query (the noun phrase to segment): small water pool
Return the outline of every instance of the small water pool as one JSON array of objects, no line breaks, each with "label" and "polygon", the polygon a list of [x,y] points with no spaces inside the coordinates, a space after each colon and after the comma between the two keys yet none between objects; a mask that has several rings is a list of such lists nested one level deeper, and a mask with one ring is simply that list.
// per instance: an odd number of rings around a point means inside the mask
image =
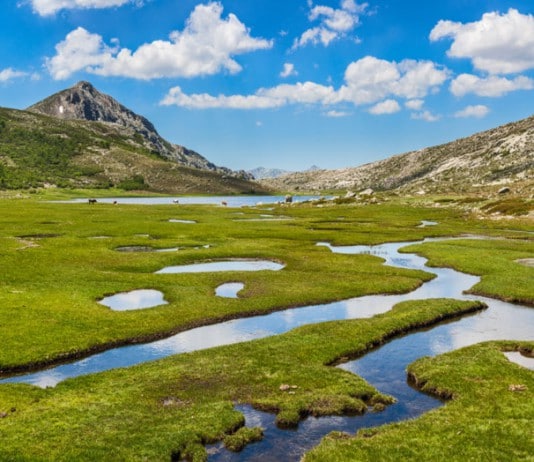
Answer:
[{"label": "small water pool", "polygon": [[105,298],[99,301],[99,303],[108,307],[115,311],[126,311],[143,309],[163,305],[168,303],[164,298],[164,294],[160,291],[148,289],[143,289],[141,290],[136,290],[125,293],[119,293]]},{"label": "small water pool", "polygon": [[238,293],[244,288],[244,284],[239,282],[233,282],[227,283],[221,285],[217,287],[215,292],[217,297],[228,298],[238,298]]},{"label": "small water pool", "polygon": [[264,270],[277,271],[283,269],[285,265],[273,261],[267,260],[243,259],[232,259],[234,260],[217,261],[176,266],[172,266],[166,267],[156,272],[156,274],[198,273],[209,272],[244,271],[260,271]]}]

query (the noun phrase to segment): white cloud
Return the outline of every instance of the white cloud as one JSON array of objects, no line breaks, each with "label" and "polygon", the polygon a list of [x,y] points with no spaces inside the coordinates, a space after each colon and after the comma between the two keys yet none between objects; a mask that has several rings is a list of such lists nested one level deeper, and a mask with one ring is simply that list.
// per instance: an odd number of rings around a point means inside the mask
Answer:
[{"label": "white cloud", "polygon": [[463,96],[469,93],[473,93],[479,96],[492,97],[499,97],[507,93],[518,90],[529,90],[534,88],[534,80],[523,76],[519,76],[513,79],[508,79],[504,77],[492,76],[483,78],[470,74],[461,74],[452,81],[450,85],[450,91],[456,96]]},{"label": "white cloud", "polygon": [[423,120],[429,122],[434,122],[440,119],[440,117],[441,116],[432,114],[430,111],[426,110],[416,113],[412,113],[410,117],[413,119],[418,120]]},{"label": "white cloud", "polygon": [[280,74],[280,77],[285,78],[298,75],[298,73],[295,69],[294,65],[291,63],[284,63],[284,65],[283,69]]},{"label": "white cloud", "polygon": [[351,113],[344,111],[331,110],[324,113],[325,117],[336,118],[346,117],[351,115]]},{"label": "white cloud", "polygon": [[335,90],[331,87],[325,86],[311,82],[305,82],[292,85],[285,84],[266,89],[259,89],[254,95],[222,95],[214,96],[207,94],[198,94],[188,95],[183,93],[180,87],[173,87],[161,102],[162,105],[176,105],[182,107],[198,109],[217,108],[242,109],[264,109],[280,107],[291,104],[329,104],[335,97]]},{"label": "white cloud", "polygon": [[[130,3],[134,0],[30,0],[34,11],[41,16],[47,16],[52,15],[63,9],[97,9],[115,7],[121,6],[127,3]],[[134,2],[139,4],[142,3],[138,0]]]},{"label": "white cloud", "polygon": [[439,69],[432,62],[407,60],[400,63],[386,61],[371,57],[366,57],[349,65],[345,73],[345,84],[336,90],[331,84],[327,86],[311,82],[297,83],[292,85],[286,84],[270,88],[263,88],[250,95],[221,95],[197,94],[187,95],[178,87],[172,88],[160,103],[164,105],[175,105],[184,107],[201,109],[210,108],[257,109],[274,108],[292,104],[315,104],[330,106],[342,103],[351,103],[355,105],[373,104],[382,101],[379,105],[371,109],[372,114],[378,111],[399,111],[401,105],[391,98],[402,98],[409,99],[408,107],[420,109],[423,103],[414,98],[420,98],[437,89],[448,77],[448,71]]},{"label": "white cloud", "polygon": [[327,6],[319,5],[313,6],[313,1],[307,1],[310,8],[308,19],[312,22],[319,22],[318,26],[308,29],[298,38],[294,40],[293,49],[311,44],[315,45],[320,44],[327,46],[333,41],[339,38],[344,37],[359,25],[360,21],[360,16],[366,9],[369,4],[365,3],[360,5],[353,0],[341,0],[341,8],[337,9]]},{"label": "white cloud", "polygon": [[400,104],[395,100],[389,99],[375,105],[370,108],[368,112],[375,115],[392,114],[400,111],[401,109]]},{"label": "white cloud", "polygon": [[7,68],[0,71],[0,82],[7,82],[12,80],[18,78],[24,77],[28,75],[28,73],[20,71],[15,70],[11,68]]},{"label": "white cloud", "polygon": [[188,19],[184,30],[171,32],[168,41],[160,40],[144,44],[134,51],[124,48],[120,49],[114,40],[115,47],[106,45],[101,36],[89,32],[81,27],[68,34],[65,39],[56,46],[56,55],[45,62],[54,79],[64,79],[78,71],[82,71],[107,76],[121,76],[147,80],[165,77],[192,77],[204,75],[212,75],[225,70],[231,73],[238,73],[242,67],[231,57],[241,54],[272,47],[272,41],[251,37],[249,29],[233,14],[229,14],[227,18],[222,18],[223,8],[220,2],[213,2],[203,5],[197,5]]},{"label": "white cloud", "polygon": [[471,105],[466,107],[462,110],[458,111],[454,114],[454,117],[459,118],[465,118],[472,117],[481,118],[486,116],[489,112],[489,108],[484,105]]},{"label": "white cloud", "polygon": [[436,91],[445,81],[449,74],[447,70],[438,68],[435,63],[428,61],[405,60],[399,63],[382,60],[371,56],[367,56],[350,64],[345,73],[346,84],[340,90],[340,95],[343,100],[352,102],[356,104],[371,104],[388,96],[392,96],[412,99],[425,97],[428,93]]},{"label": "white cloud", "polygon": [[517,73],[534,68],[534,16],[521,14],[516,9],[509,9],[507,13],[501,14],[494,12],[484,14],[480,21],[463,24],[456,22],[440,20],[430,33],[430,40],[435,41],[446,38],[452,38],[453,42],[447,53],[451,57],[471,59],[475,67],[480,70],[495,74]]},{"label": "white cloud", "polygon": [[409,100],[405,102],[405,107],[409,109],[416,110],[421,110],[424,104],[424,100],[420,99],[412,99],[414,100]]}]

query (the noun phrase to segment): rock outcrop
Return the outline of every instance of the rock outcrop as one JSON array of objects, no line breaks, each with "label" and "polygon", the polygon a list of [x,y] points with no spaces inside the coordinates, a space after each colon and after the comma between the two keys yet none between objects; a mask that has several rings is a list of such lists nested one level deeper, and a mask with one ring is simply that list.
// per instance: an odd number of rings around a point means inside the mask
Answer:
[{"label": "rock outcrop", "polygon": [[57,93],[29,107],[28,111],[39,113],[67,120],[83,120],[113,124],[132,136],[141,137],[146,148],[159,156],[173,161],[183,166],[218,172],[224,175],[246,179],[252,179],[252,176],[242,171],[236,172],[224,167],[220,167],[215,165],[196,152],[179,145],[173,144],[167,141],[160,136],[152,123],[144,117],[137,114],[130,110],[110,96],[99,92],[90,82],[82,81],[72,87]]},{"label": "rock outcrop", "polygon": [[325,170],[301,172],[267,180],[262,180],[262,184],[277,190],[296,191],[348,190],[359,191],[370,188],[376,191],[394,190],[403,193],[423,195],[428,193],[469,192],[488,190],[503,194],[514,186],[513,190],[521,195],[532,196],[534,181],[534,116],[502,126],[445,144],[390,157],[384,160],[356,167],[333,170]]}]

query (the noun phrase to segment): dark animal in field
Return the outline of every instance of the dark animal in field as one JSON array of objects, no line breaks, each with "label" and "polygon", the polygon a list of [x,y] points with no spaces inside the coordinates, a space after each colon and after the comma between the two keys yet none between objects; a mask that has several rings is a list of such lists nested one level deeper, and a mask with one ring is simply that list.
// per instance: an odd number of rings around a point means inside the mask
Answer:
[{"label": "dark animal in field", "polygon": [[95,199],[88,199],[88,203],[90,204],[94,204],[97,203],[97,200]]},{"label": "dark animal in field", "polygon": [[222,201],[221,204],[222,206],[226,207],[228,205],[226,201]]},{"label": "dark animal in field", "polygon": [[293,196],[289,195],[286,195],[285,198],[285,203],[292,203],[293,199]]}]

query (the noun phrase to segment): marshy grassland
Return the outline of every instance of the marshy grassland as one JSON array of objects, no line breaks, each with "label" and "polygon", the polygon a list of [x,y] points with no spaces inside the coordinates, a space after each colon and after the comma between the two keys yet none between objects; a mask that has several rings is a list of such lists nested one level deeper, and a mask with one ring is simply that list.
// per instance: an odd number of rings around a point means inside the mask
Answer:
[{"label": "marshy grassland", "polygon": [[431,358],[425,357],[412,364],[408,370],[417,387],[431,394],[449,399],[446,405],[412,420],[359,431],[356,436],[333,432],[303,458],[304,462],[327,461],[396,461],[400,460],[453,461],[477,460],[482,461],[533,461],[534,445],[532,426],[534,415],[534,372],[508,361],[501,351],[523,350],[532,354],[534,343],[508,342],[486,342]]},{"label": "marshy grassland", "polygon": [[[371,294],[408,292],[434,277],[428,272],[383,266],[381,258],[370,255],[342,255],[316,245],[318,241],[341,245],[413,241],[429,237],[475,235],[496,238],[491,240],[466,239],[418,244],[409,249],[429,258],[430,265],[451,267],[482,277],[472,292],[534,306],[534,269],[516,262],[534,256],[533,224],[528,217],[497,220],[480,219],[462,208],[419,204],[395,198],[380,204],[355,204],[246,207],[239,209],[210,206],[52,203],[33,198],[0,198],[0,330],[2,337],[0,369],[4,374],[59,362],[118,345],[140,342],[223,320]],[[0,384],[0,460],[168,460],[172,457],[205,460],[204,443],[224,439],[231,448],[260,437],[260,431],[243,429],[243,416],[232,407],[236,402],[275,412],[280,426],[293,426],[305,415],[343,414],[386,405],[392,401],[356,375],[328,366],[345,357],[354,357],[398,334],[484,307],[480,303],[438,299],[404,303],[387,313],[363,320],[339,321],[305,326],[271,338],[174,356],[146,364],[68,380],[49,390],[22,384]],[[423,389],[454,397],[447,405],[412,422],[371,430],[353,439],[341,434],[330,438],[307,456],[309,460],[398,460],[394,445],[404,443],[403,455],[436,460],[460,458],[452,438],[469,439],[469,458],[482,461],[498,447],[515,446],[512,456],[534,454],[531,423],[534,418],[534,373],[508,363],[499,350],[521,348],[532,351],[533,344],[503,342],[479,345],[415,363],[409,372]],[[269,259],[286,265],[282,271],[181,274],[154,274],[163,267],[233,258]],[[105,296],[140,289],[161,290],[169,304],[142,310],[115,312],[97,302]],[[214,296],[219,284],[238,281],[246,284],[236,300]],[[118,252],[117,247],[156,249],[179,248],[175,251]],[[513,393],[505,388],[514,383],[526,384],[527,390]],[[419,228],[421,220],[436,221],[438,225]],[[279,221],[262,219],[265,214],[286,218]],[[280,384],[296,385],[289,392],[280,390]],[[195,221],[191,223],[170,222],[174,219]]]}]

